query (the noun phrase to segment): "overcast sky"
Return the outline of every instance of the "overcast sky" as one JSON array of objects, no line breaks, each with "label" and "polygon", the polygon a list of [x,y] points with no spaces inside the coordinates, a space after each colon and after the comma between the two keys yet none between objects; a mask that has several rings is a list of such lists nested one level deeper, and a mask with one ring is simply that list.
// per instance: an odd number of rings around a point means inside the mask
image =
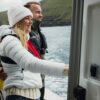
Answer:
[{"label": "overcast sky", "polygon": [[10,8],[8,7],[15,6],[16,6],[20,4],[23,4],[28,1],[42,1],[40,0],[0,0],[0,13],[1,11],[5,11],[6,10]]}]

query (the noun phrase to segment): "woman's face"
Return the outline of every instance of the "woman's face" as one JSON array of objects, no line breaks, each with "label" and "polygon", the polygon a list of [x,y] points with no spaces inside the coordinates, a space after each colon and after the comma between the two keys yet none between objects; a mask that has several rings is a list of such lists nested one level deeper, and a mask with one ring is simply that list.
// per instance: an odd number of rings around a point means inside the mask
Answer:
[{"label": "woman's face", "polygon": [[30,16],[25,17],[22,21],[22,24],[24,32],[27,33],[31,32],[32,19],[32,17]]}]

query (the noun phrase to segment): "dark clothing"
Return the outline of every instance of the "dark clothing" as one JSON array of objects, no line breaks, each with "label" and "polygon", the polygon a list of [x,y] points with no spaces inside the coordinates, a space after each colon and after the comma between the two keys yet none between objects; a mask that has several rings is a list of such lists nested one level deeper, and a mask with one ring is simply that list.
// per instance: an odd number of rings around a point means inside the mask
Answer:
[{"label": "dark clothing", "polygon": [[41,94],[40,100],[44,100],[45,88],[45,75],[41,74],[42,82],[43,86],[40,90]]},{"label": "dark clothing", "polygon": [[39,22],[38,21],[34,21],[32,27],[32,31],[30,33],[30,41],[34,44],[40,55],[45,54],[47,48],[47,44],[46,39],[43,33],[42,34],[39,26]]},{"label": "dark clothing", "polygon": [[6,97],[6,100],[41,100],[39,99],[32,99],[21,96],[15,95],[10,95]]},{"label": "dark clothing", "polygon": [[3,94],[1,90],[0,91],[0,100],[4,100]]},{"label": "dark clothing", "polygon": [[[44,35],[44,34],[41,33],[40,26],[40,22],[36,21],[33,21],[33,24],[31,29],[33,30],[30,32],[30,40],[31,42],[35,47],[39,54],[40,54],[40,58],[43,59],[41,56],[44,55],[45,55],[47,47],[47,44],[46,39]],[[45,75],[41,74],[42,82],[43,86],[40,90],[41,94],[40,100],[44,100],[45,86],[45,80],[44,82],[45,78]]]}]

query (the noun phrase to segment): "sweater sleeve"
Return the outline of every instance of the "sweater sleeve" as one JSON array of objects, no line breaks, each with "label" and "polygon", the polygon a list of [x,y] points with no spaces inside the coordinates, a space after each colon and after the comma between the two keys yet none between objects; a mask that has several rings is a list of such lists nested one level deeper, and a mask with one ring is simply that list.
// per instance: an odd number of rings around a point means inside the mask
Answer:
[{"label": "sweater sleeve", "polygon": [[35,57],[22,46],[20,40],[15,37],[8,35],[10,36],[7,36],[3,39],[2,44],[2,49],[5,55],[6,56],[14,60],[18,65],[26,70],[28,70],[35,73],[40,73],[48,75],[52,76],[50,75],[57,76],[62,76],[64,71],[65,65],[66,64],[62,63],[53,62],[45,60],[39,59]]}]

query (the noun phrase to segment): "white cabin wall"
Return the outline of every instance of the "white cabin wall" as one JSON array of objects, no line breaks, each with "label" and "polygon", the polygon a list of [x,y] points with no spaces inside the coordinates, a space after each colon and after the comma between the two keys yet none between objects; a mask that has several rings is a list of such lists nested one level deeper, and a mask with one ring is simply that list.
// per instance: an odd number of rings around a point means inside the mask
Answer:
[{"label": "white cabin wall", "polygon": [[[80,68],[81,66],[80,73],[80,85],[86,88],[87,80],[87,79],[89,75],[89,67],[87,67],[87,66],[90,61],[89,61],[91,57],[90,56],[92,55],[89,55],[90,51],[86,49],[88,48],[87,47],[91,45],[93,43],[87,43],[91,41],[90,39],[89,41],[89,38],[92,39],[92,35],[94,34],[90,33],[91,30],[93,32],[94,29],[90,28],[95,26],[88,27],[89,25],[93,25],[91,24],[95,22],[90,21],[92,17],[90,17],[89,12],[90,14],[89,9],[89,7],[93,5],[95,6],[97,3],[97,6],[99,2],[100,4],[100,0],[84,0],[84,8],[83,17],[83,21],[82,36],[82,42],[81,53],[81,57]],[[89,28],[91,29],[88,29]]]},{"label": "white cabin wall", "polygon": [[[80,78],[79,85],[85,88],[86,88],[86,100],[100,100],[100,0],[84,0],[84,5],[83,20],[82,37],[82,41],[81,54],[80,71]],[[98,66],[97,75],[96,77],[92,77],[90,74],[90,68],[91,64],[97,64]]]}]

